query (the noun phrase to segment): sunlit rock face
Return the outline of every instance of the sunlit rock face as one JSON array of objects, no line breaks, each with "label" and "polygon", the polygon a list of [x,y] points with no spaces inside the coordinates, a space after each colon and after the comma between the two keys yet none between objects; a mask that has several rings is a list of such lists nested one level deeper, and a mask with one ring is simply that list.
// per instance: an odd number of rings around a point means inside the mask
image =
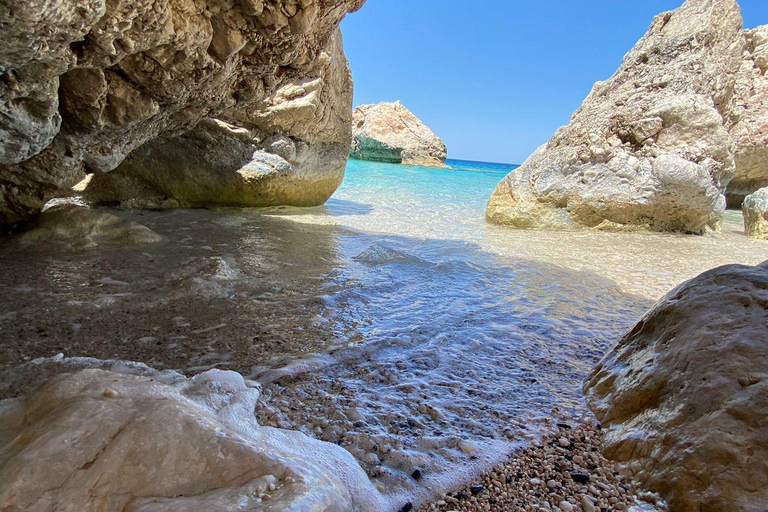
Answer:
[{"label": "sunlit rock face", "polygon": [[550,140],[499,184],[488,203],[487,216],[490,221],[520,228],[581,229],[585,227],[604,229],[642,228],[660,231],[701,232],[716,224],[725,206],[724,190],[734,173],[734,154],[730,137],[722,118],[728,110],[745,43],[740,31],[742,24],[739,8],[733,0],[689,0],[677,10],[657,16],[646,34],[624,58],[618,71],[608,81],[596,83],[591,93],[572,116],[568,125],[559,129]]},{"label": "sunlit rock face", "polygon": [[249,511],[264,510],[369,511],[386,509],[385,504],[353,457],[339,446],[318,441],[297,432],[259,426],[253,417],[260,391],[257,384],[250,383],[234,372],[212,370],[188,379],[172,372],[155,372],[145,367],[138,375],[92,368],[56,377],[25,397],[0,401],[0,506],[5,510],[117,510],[137,512],[186,511]]},{"label": "sunlit rock face", "polygon": [[444,167],[447,154],[445,145],[438,137],[400,102],[400,100],[392,103],[383,102],[375,105],[361,105],[353,111],[353,136],[350,157],[355,159],[433,167]]},{"label": "sunlit rock face", "polygon": [[744,59],[738,72],[733,96],[727,120],[735,151],[735,173],[727,188],[727,197],[729,206],[738,207],[746,196],[763,187],[768,186],[768,74],[768,25],[752,30],[744,31],[745,45]]},{"label": "sunlit rock face", "polygon": [[645,487],[662,495],[674,511],[764,512],[768,498],[768,285],[768,261],[758,266],[729,265],[711,270],[676,288],[654,306],[630,332],[626,334],[589,375],[583,387],[588,404],[603,426],[603,453],[620,463],[621,468]]},{"label": "sunlit rock face", "polygon": [[[250,129],[260,129],[301,139],[302,130],[312,130],[311,126],[286,130],[273,117],[281,117],[279,104],[308,103],[297,110],[316,109],[322,93],[311,92],[324,54],[332,53],[330,40],[344,15],[360,7],[364,0],[168,0],[153,1],[93,0],[65,0],[58,2],[37,0],[4,2],[0,10],[0,223],[14,222],[40,210],[46,200],[90,173],[114,170],[130,152],[158,136],[171,136],[183,133],[203,119],[213,117]],[[334,102],[325,107],[341,120],[347,119]],[[283,119],[288,123],[302,118],[293,113]]]},{"label": "sunlit rock face", "polygon": [[768,187],[761,189],[745,198],[742,207],[744,217],[745,231],[748,236],[755,238],[768,239]]},{"label": "sunlit rock face", "polygon": [[260,103],[254,111],[237,113],[237,125],[214,119],[206,119],[184,135],[156,138],[133,152],[113,172],[95,174],[85,189],[85,196],[89,201],[137,207],[264,206],[281,205],[316,206],[325,202],[341,183],[346,165],[351,126],[352,78],[342,46],[341,34],[338,28],[305,77],[285,83],[271,96]]}]

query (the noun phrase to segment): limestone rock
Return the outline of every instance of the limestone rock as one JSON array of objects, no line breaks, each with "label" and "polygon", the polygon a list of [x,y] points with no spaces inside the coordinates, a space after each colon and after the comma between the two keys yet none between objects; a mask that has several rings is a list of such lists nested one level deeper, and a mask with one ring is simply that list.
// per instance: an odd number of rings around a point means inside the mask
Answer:
[{"label": "limestone rock", "polygon": [[745,230],[747,235],[754,238],[768,239],[768,186],[746,197],[743,203],[742,208],[744,216]]},{"label": "limestone rock", "polygon": [[121,219],[114,215],[89,209],[85,207],[72,204],[66,204],[53,207],[40,214],[26,231],[19,235],[16,241],[21,247],[55,245],[60,248],[77,250],[106,245],[132,245],[162,241],[161,236],[150,229],[137,223]]},{"label": "limestone rock", "polygon": [[763,187],[768,186],[768,74],[768,24],[753,30],[743,31],[746,42],[744,58],[736,78],[736,82],[728,120],[730,134],[733,140],[735,153],[735,173],[727,188],[727,197],[729,206],[738,207],[746,196]]},{"label": "limestone rock", "polygon": [[655,305],[618,343],[592,371],[583,386],[588,405],[603,425],[603,452],[643,486],[662,495],[674,511],[763,512],[768,501],[768,299],[768,261],[758,266],[730,265],[713,269],[677,287]]},{"label": "limestone rock", "polygon": [[340,447],[309,438],[302,433],[258,426],[253,415],[260,395],[258,384],[248,382],[235,372],[212,370],[190,379],[162,374],[142,376],[91,369],[56,377],[26,397],[0,401],[0,503],[4,510],[122,510],[127,512],[273,510],[368,511],[385,509],[383,501],[353,457]]},{"label": "limestone rock", "polygon": [[365,0],[108,0],[13,0],[0,4],[0,224],[14,222],[40,210],[47,200],[81,180],[87,173],[113,171],[130,152],[156,137],[179,135],[202,120],[211,117],[238,124],[283,90],[302,96],[301,82],[316,75],[317,64],[344,15],[360,7]]},{"label": "limestone rock", "polygon": [[353,139],[350,157],[355,159],[423,166],[443,167],[447,155],[446,148],[441,140],[400,102],[382,103],[374,105],[361,105],[353,111]]},{"label": "limestone rock", "polygon": [[550,140],[500,183],[489,200],[487,216],[490,221],[522,228],[580,229],[585,227],[613,229],[638,227],[662,231],[702,232],[715,223],[726,206],[723,192],[734,171],[734,156],[722,114],[728,107],[737,72],[741,64],[744,39],[739,32],[742,22],[738,6],[733,0],[689,0],[677,10],[657,16],[646,34],[624,58],[618,71],[607,81],[597,83],[568,125],[559,129]]},{"label": "limestone rock", "polygon": [[288,80],[271,96],[258,104],[254,111],[231,113],[240,126],[209,118],[185,134],[156,139],[135,150],[113,172],[95,174],[85,189],[85,197],[90,201],[136,207],[264,206],[280,205],[315,206],[324,203],[342,182],[346,164],[351,125],[352,80],[342,45],[339,29],[318,57],[312,70],[300,80]]}]

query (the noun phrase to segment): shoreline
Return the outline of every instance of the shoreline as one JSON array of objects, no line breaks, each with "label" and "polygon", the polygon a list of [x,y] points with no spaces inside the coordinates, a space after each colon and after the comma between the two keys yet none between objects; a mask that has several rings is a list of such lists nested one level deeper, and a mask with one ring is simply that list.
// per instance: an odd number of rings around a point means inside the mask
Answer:
[{"label": "shoreline", "polygon": [[[606,459],[599,451],[600,424],[574,420],[570,422],[559,422],[555,431],[512,454],[506,462],[472,480],[467,485],[415,510],[419,512],[488,512],[517,511],[606,512],[611,511],[664,512],[668,509],[654,494],[642,491],[629,479],[619,473],[616,464]],[[400,512],[411,510],[406,506]]]}]

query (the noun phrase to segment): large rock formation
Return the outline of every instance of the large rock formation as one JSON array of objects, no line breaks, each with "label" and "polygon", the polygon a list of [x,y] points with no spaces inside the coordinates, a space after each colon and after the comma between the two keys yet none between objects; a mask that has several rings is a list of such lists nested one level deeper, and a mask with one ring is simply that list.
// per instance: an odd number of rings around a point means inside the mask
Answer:
[{"label": "large rock formation", "polygon": [[590,374],[584,385],[587,403],[604,427],[603,452],[645,487],[662,495],[673,511],[764,512],[768,503],[768,312],[768,261],[758,266],[730,265],[711,270],[676,288],[652,308],[631,331],[627,333]]},{"label": "large rock formation", "polygon": [[119,510],[128,512],[272,510],[369,511],[386,509],[385,503],[352,456],[340,447],[306,437],[303,433],[259,426],[253,417],[260,389],[234,372],[212,370],[188,380],[172,372],[137,375],[92,369],[54,378],[25,398],[0,401],[0,507],[4,510]]},{"label": "large rock formation", "polygon": [[727,197],[729,206],[738,207],[746,196],[763,187],[768,186],[768,73],[768,25],[743,32],[746,41],[744,58],[736,78],[736,82],[728,119],[730,134],[733,140],[735,155],[735,173],[727,188]]},{"label": "large rock formation", "polygon": [[768,239],[768,186],[746,197],[742,206],[746,234],[751,237],[756,238]]},{"label": "large rock formation", "polygon": [[382,103],[374,105],[361,105],[353,111],[353,136],[350,157],[355,159],[423,166],[444,167],[447,154],[445,144],[400,102]]},{"label": "large rock formation", "polygon": [[130,154],[114,172],[95,174],[85,190],[85,198],[95,202],[119,203],[126,206],[156,207],[160,206],[187,207],[220,205],[239,206],[261,206],[280,205],[315,206],[324,203],[338,187],[343,179],[351,133],[352,79],[342,46],[339,29],[329,41],[327,49],[320,53],[312,70],[302,79],[284,84],[271,96],[258,104],[253,111],[237,112],[238,127],[215,119],[203,120],[197,127],[182,135],[155,139]]},{"label": "large rock formation", "polygon": [[500,183],[489,200],[487,216],[491,221],[517,227],[573,229],[588,227],[615,229],[639,226],[653,230],[699,232],[716,224],[725,206],[723,192],[734,171],[734,155],[730,137],[723,120],[728,110],[745,43],[740,31],[742,22],[738,6],[733,0],[688,0],[681,8],[656,17],[647,33],[625,57],[618,71],[607,81],[597,83],[580,108],[572,116],[569,125],[559,129],[548,143],[540,148],[519,168],[515,170]]},{"label": "large rock formation", "polygon": [[297,139],[312,126],[298,127],[307,114],[281,116],[281,105],[295,101],[317,104],[311,98],[319,63],[343,15],[362,6],[363,0],[165,0],[129,2],[122,0],[63,0],[59,2],[11,0],[0,5],[0,211],[0,223],[13,222],[39,210],[46,200],[90,173],[114,170],[130,152],[156,137],[183,133],[204,118],[214,117],[249,128],[263,129],[273,135],[295,136],[280,123],[294,126]]}]

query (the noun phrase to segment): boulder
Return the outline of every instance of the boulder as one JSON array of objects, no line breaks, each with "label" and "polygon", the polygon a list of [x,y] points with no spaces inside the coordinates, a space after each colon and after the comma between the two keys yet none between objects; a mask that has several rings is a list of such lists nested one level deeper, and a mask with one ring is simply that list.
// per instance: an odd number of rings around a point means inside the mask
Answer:
[{"label": "boulder", "polygon": [[300,510],[335,511],[349,510],[370,511],[387,508],[383,500],[352,456],[339,446],[312,439],[299,432],[258,426],[254,416],[260,393],[259,385],[245,380],[235,372],[212,370],[188,379],[172,372],[137,375],[97,369],[88,369],[55,377],[25,397],[0,401],[0,507],[4,510],[98,510],[126,512]]},{"label": "boulder", "polygon": [[617,344],[591,372],[583,385],[587,403],[603,426],[602,452],[643,487],[660,494],[675,512],[764,512],[768,503],[768,316],[768,261],[758,266],[730,265],[711,270],[677,287],[655,305]]},{"label": "boulder", "polygon": [[352,79],[342,45],[341,34],[338,28],[324,51],[319,54],[314,67],[303,79],[287,81],[271,96],[258,104],[254,111],[235,113],[237,125],[214,119],[203,120],[193,129],[181,135],[154,139],[135,150],[112,172],[94,174],[83,191],[85,198],[92,202],[137,207],[268,206],[279,205],[316,206],[324,203],[340,185],[344,175],[351,132]]},{"label": "boulder", "polygon": [[728,185],[726,193],[729,206],[739,207],[746,196],[763,187],[768,186],[768,74],[768,24],[753,30],[748,30],[743,32],[746,43],[744,57],[737,76],[728,118],[729,132],[733,140],[735,155],[735,170],[733,178]]},{"label": "boulder", "polygon": [[[344,15],[359,8],[365,0],[278,0],[267,2],[260,0],[59,0],[17,0],[0,4],[0,140],[0,224],[13,223],[40,211],[46,201],[83,179],[85,174],[112,171],[135,149],[156,138],[182,134],[207,117],[243,126],[242,120],[261,116],[270,117],[279,104],[266,111],[262,108],[277,98],[283,104],[304,96],[307,103],[318,105],[320,93],[310,97],[319,62]],[[282,132],[276,123],[270,135],[295,135]],[[330,107],[341,120],[347,114]],[[305,129],[313,130],[314,118]]]},{"label": "boulder", "polygon": [[61,250],[79,250],[102,246],[120,246],[159,242],[163,237],[147,227],[131,221],[121,219],[114,215],[73,204],[62,204],[48,209],[35,218],[15,240],[20,247],[25,248],[38,246],[48,248],[54,246]]},{"label": "boulder", "polygon": [[498,185],[488,202],[487,217],[492,222],[523,228],[581,229],[642,229],[701,233],[716,225],[725,206],[724,190],[734,173],[734,157],[729,134],[723,121],[742,59],[744,40],[740,32],[742,21],[737,4],[732,0],[688,0],[678,10],[657,16],[646,34],[624,58],[618,71],[606,82],[598,82],[581,106],[572,116],[568,125],[559,129],[550,140]]},{"label": "boulder", "polygon": [[742,207],[744,217],[745,231],[748,236],[755,238],[768,239],[768,187],[761,189],[745,198]]},{"label": "boulder", "polygon": [[447,155],[446,148],[443,142],[399,101],[391,103],[384,102],[374,105],[361,105],[353,111],[353,136],[351,150],[349,156],[354,159],[433,167],[446,167],[444,163]]}]

